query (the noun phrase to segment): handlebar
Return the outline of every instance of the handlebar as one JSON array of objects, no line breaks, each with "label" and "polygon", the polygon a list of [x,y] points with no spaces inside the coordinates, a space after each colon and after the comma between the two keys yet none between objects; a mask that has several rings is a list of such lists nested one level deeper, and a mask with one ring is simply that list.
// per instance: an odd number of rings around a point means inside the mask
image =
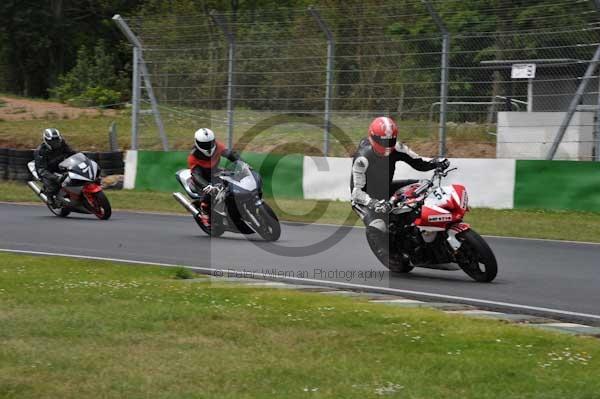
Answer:
[{"label": "handlebar", "polygon": [[[440,168],[436,168],[431,179],[427,179],[423,180],[418,188],[414,192],[415,198],[421,197],[425,193],[432,187],[435,185],[435,180],[437,179],[439,185],[441,185],[441,180],[446,177],[449,173],[458,169],[459,168],[454,167],[446,170]],[[415,208],[422,205],[425,199],[424,195],[420,200],[414,202],[413,204],[409,205],[403,202],[399,202],[394,204],[397,208],[398,207],[408,206],[414,209]]]},{"label": "handlebar", "polygon": [[458,169],[459,168],[455,167],[453,168],[448,169],[444,170],[439,168],[438,167],[434,173],[434,176],[444,177],[448,177],[447,176],[449,173]]}]

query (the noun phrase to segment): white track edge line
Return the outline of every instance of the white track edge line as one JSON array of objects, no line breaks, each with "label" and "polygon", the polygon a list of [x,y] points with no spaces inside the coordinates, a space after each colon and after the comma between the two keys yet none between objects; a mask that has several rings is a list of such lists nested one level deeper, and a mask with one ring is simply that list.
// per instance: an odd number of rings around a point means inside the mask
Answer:
[{"label": "white track edge line", "polygon": [[[400,289],[332,281],[286,276],[273,276],[268,274],[258,273],[252,273],[252,277],[260,277],[266,280],[280,280],[299,281],[328,286],[342,287],[383,292],[397,294],[404,294],[454,300],[479,304],[499,306],[516,309],[547,313],[600,320],[600,315],[596,315],[562,310],[503,302],[456,296]],[[238,274],[243,272],[232,269],[219,269],[197,266],[180,265],[147,261],[92,256],[49,252],[25,250],[8,249],[0,248],[0,252],[5,252],[64,257],[96,260],[145,265],[168,267],[184,267],[193,270],[201,271],[215,276],[221,273],[223,278],[226,274]]]},{"label": "white track edge line", "polygon": [[[535,241],[562,243],[567,243],[589,245],[599,246],[600,242],[575,241],[569,240],[548,239],[527,237],[500,236],[494,235],[485,235],[484,233],[483,237],[499,239]],[[115,211],[146,215],[170,216],[185,217],[189,215],[185,213],[166,212],[150,211],[138,210],[122,209],[116,208]],[[351,226],[335,224],[319,223],[312,223],[296,221],[290,221],[282,220],[281,222],[285,224],[310,225],[314,226],[337,227],[344,227],[364,229],[364,226],[357,225]],[[0,201],[0,205],[4,204],[9,205],[32,206],[43,206],[43,204],[39,204],[35,202],[20,202]]]}]

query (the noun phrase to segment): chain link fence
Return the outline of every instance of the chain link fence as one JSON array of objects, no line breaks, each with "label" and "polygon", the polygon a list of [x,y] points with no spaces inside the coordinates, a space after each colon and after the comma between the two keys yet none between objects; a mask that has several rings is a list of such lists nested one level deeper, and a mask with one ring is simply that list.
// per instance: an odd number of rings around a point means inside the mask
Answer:
[{"label": "chain link fence", "polygon": [[[300,152],[304,154],[346,156],[365,133],[373,116],[388,115],[399,121],[401,138],[425,156],[437,156],[443,140],[450,157],[544,158],[573,102],[582,81],[589,85],[573,105],[578,107],[555,158],[592,160],[597,154],[594,137],[599,81],[595,68],[588,68],[600,43],[600,22],[593,2],[561,0],[522,2],[444,0],[430,2],[406,0],[374,5],[346,2],[333,7],[319,6],[312,9],[286,8],[248,12],[196,12],[125,19],[141,44],[141,53],[171,148],[190,148],[193,131],[202,126],[212,127],[223,140],[250,151]],[[138,148],[160,149],[160,140],[148,96],[140,96]],[[516,79],[510,76],[514,64],[536,64],[534,79]],[[445,30],[449,39],[447,97],[441,96],[444,55],[442,45]],[[142,82],[142,94],[149,87]]]}]

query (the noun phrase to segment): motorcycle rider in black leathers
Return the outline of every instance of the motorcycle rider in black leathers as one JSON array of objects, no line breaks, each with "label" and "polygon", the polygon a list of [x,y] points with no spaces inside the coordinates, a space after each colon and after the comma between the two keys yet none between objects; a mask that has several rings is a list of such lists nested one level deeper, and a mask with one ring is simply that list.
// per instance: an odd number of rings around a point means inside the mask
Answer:
[{"label": "motorcycle rider in black leathers", "polygon": [[351,182],[351,198],[352,206],[366,226],[366,234],[368,243],[377,256],[386,266],[390,267],[390,251],[388,224],[389,220],[388,215],[394,204],[390,201],[390,197],[400,188],[418,181],[412,180],[393,181],[396,162],[401,161],[405,162],[418,171],[426,171],[438,168],[448,169],[449,163],[448,159],[440,159],[428,161],[424,160],[404,144],[397,142],[398,129],[396,123],[389,117],[379,117],[373,120],[369,128],[368,138],[361,140],[353,158]]},{"label": "motorcycle rider in black leathers", "polygon": [[44,186],[44,192],[47,196],[50,205],[54,207],[59,206],[56,203],[56,196],[60,189],[60,178],[54,174],[60,172],[58,165],[67,158],[77,153],[65,142],[58,130],[54,128],[48,128],[43,131],[42,136],[43,140],[42,144],[35,150],[34,157],[36,170]]}]

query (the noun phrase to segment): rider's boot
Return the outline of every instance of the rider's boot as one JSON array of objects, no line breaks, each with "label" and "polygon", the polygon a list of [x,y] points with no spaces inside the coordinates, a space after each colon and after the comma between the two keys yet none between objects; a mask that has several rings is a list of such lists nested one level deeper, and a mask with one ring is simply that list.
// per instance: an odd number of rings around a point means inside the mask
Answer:
[{"label": "rider's boot", "polygon": [[383,261],[388,260],[390,256],[389,243],[389,233],[380,230],[380,229],[369,226],[367,226],[366,231],[367,240],[378,259]]},{"label": "rider's boot", "polygon": [[379,260],[388,267],[391,272],[404,273],[411,270],[409,258],[396,248],[390,245],[390,240],[391,238],[389,232],[369,226],[367,226],[366,233],[367,240],[371,249]]},{"label": "rider's boot", "polygon": [[45,190],[45,194],[47,198],[47,201],[48,205],[54,209],[60,208],[61,204],[59,199],[57,197],[57,193],[49,190]]},{"label": "rider's boot", "polygon": [[211,224],[210,221],[210,208],[208,203],[204,201],[200,202],[200,213],[198,216],[201,222],[205,227],[210,228]]}]

